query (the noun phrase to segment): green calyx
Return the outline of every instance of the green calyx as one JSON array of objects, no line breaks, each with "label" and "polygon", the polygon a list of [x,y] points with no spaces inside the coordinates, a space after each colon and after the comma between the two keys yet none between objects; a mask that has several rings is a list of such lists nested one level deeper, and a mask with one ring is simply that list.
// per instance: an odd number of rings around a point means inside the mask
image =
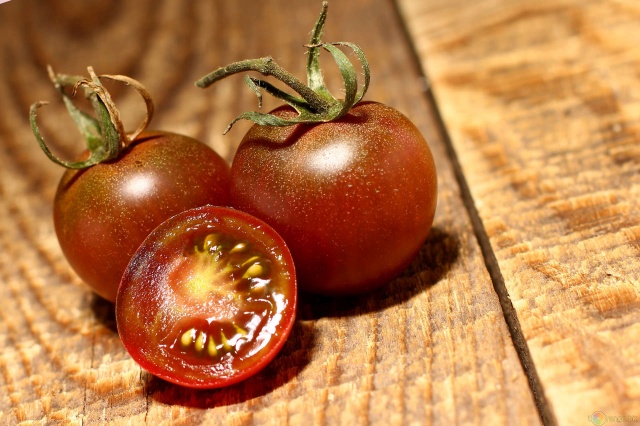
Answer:
[{"label": "green calyx", "polygon": [[[120,75],[107,75],[97,76],[92,67],[88,67],[89,79],[79,76],[74,76],[54,73],[51,67],[48,67],[49,76],[56,89],[60,92],[63,101],[68,111],[86,142],[90,155],[86,160],[78,161],[69,161],[63,160],[54,155],[45,142],[37,125],[37,109],[49,103],[42,100],[31,105],[30,112],[30,122],[33,133],[43,152],[55,163],[70,169],[84,169],[100,163],[115,159],[119,156],[122,150],[144,130],[152,117],[154,109],[153,103],[149,94],[139,82],[128,77]],[[135,88],[145,101],[147,112],[145,118],[141,124],[134,132],[127,134],[124,129],[120,115],[108,92],[100,82],[101,78],[119,81]],[[95,117],[88,114],[76,107],[71,98],[75,95],[79,88],[83,88],[84,94],[89,101],[95,113]],[[71,97],[64,91],[68,86],[72,88]]]},{"label": "green calyx", "polygon": [[[307,86],[282,68],[270,57],[239,61],[218,69],[198,80],[195,84],[201,88],[205,88],[226,77],[242,72],[255,71],[267,76],[273,76],[295,91],[300,96],[294,96],[279,89],[266,81],[246,76],[245,81],[258,97],[259,108],[262,103],[262,90],[280,99],[295,109],[299,115],[291,119],[284,119],[271,114],[255,112],[245,112],[231,122],[224,133],[228,132],[236,121],[245,119],[261,125],[286,126],[302,123],[315,123],[332,121],[344,116],[362,99],[368,88],[370,77],[369,65],[361,48],[355,44],[347,42],[323,43],[321,37],[327,14],[328,4],[325,0],[319,18],[314,27],[310,43],[304,46],[308,48],[307,77]],[[320,49],[324,49],[331,54],[337,65],[343,80],[345,89],[344,99],[338,99],[331,95],[324,82],[319,62]],[[360,63],[364,76],[363,86],[358,89],[358,76],[356,68],[340,47],[345,47],[353,51]]]}]

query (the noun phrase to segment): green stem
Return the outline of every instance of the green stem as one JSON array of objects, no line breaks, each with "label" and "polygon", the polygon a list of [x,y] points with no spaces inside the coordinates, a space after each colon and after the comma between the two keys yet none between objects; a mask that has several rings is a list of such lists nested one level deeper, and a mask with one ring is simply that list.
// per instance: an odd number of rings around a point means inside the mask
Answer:
[{"label": "green stem", "polygon": [[243,60],[228,65],[220,68],[203,77],[195,83],[199,88],[206,88],[215,83],[231,75],[249,71],[255,71],[267,76],[273,76],[288,86],[301,96],[315,112],[320,112],[329,110],[331,106],[329,102],[276,63],[271,57],[263,57],[263,58]]},{"label": "green stem", "polygon": [[307,84],[314,91],[327,99],[332,99],[332,95],[328,90],[325,85],[319,61],[320,49],[322,45],[321,39],[323,30],[327,15],[328,8],[328,4],[325,0],[322,5],[322,10],[320,15],[314,26],[309,44],[305,46],[308,48],[307,75]]},{"label": "green stem", "polygon": [[[89,79],[83,77],[57,74],[49,66],[48,71],[51,80],[60,93],[70,115],[75,122],[86,142],[90,154],[89,158],[83,161],[66,161],[55,156],[46,144],[37,124],[37,110],[48,102],[36,102],[31,106],[29,118],[33,134],[44,153],[55,163],[70,169],[82,169],[117,158],[128,143],[132,141],[146,127],[153,113],[153,104],[149,95],[140,83],[126,76],[111,75],[102,77],[119,81],[132,86],[141,94],[147,107],[147,113],[145,119],[131,136],[126,133],[119,113],[109,94],[99,81],[101,77],[96,74],[92,67],[88,67]],[[94,108],[95,118],[84,112],[74,105],[64,87],[73,87],[72,97],[81,87]]]},{"label": "green stem", "polygon": [[[369,68],[365,55],[359,47],[352,43],[322,43],[321,38],[327,14],[328,3],[324,0],[321,13],[313,28],[310,43],[304,46],[308,48],[307,71],[307,86],[281,67],[270,57],[239,61],[213,71],[196,82],[197,87],[205,88],[233,74],[250,71],[255,71],[267,76],[275,77],[297,93],[301,98],[290,95],[267,82],[247,76],[244,80],[258,97],[258,106],[261,107],[262,96],[261,89],[283,101],[297,111],[298,115],[292,118],[284,119],[278,116],[251,111],[243,113],[231,122],[224,133],[226,133],[237,120],[249,120],[259,125],[278,126],[287,126],[302,123],[317,123],[334,121],[348,114],[351,108],[361,100],[366,92],[369,84]],[[324,82],[319,62],[320,48],[330,53],[339,69],[344,85],[344,99],[339,99],[331,95]],[[338,46],[352,49],[361,65],[364,75],[364,85],[358,91],[358,74],[350,59]]]}]

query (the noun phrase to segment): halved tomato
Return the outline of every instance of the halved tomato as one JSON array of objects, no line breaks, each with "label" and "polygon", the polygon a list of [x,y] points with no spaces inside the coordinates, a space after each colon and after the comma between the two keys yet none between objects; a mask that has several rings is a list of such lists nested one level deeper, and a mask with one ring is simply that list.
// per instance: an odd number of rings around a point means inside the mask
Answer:
[{"label": "halved tomato", "polygon": [[116,317],[119,334],[125,347],[135,361],[152,374],[173,383],[194,388],[215,388],[233,384],[252,376],[270,362],[284,345],[294,323],[297,297],[296,278],[292,258],[284,241],[269,225],[250,215],[230,208],[207,206],[185,211],[164,222],[149,235],[133,257],[121,281],[116,302]]}]

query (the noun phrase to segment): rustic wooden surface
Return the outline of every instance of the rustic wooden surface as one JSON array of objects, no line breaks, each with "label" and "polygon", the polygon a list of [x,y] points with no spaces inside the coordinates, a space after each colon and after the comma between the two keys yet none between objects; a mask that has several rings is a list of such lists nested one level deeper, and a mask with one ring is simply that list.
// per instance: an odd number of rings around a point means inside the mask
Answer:
[{"label": "rustic wooden surface", "polygon": [[[260,375],[225,390],[187,391],[149,376],[131,360],[118,339],[111,305],[94,296],[65,263],[52,229],[51,202],[62,170],[45,159],[30,132],[26,115],[32,101],[57,98],[46,76],[46,63],[63,73],[83,73],[90,64],[100,73],[125,74],[144,82],[156,101],[157,113],[151,127],[183,133],[204,140],[230,161],[245,124],[222,136],[228,120],[257,105],[253,95],[238,76],[203,92],[192,83],[208,71],[235,60],[272,54],[286,68],[303,76],[305,43],[320,8],[320,1],[238,0],[223,2],[68,0],[14,0],[0,5],[0,296],[0,424],[117,424],[306,425],[541,424],[589,424],[587,417],[598,410],[610,416],[640,416],[639,212],[640,26],[640,7],[633,1],[423,0],[356,0],[331,2],[324,40],[358,42],[368,55],[374,77],[367,99],[383,101],[408,115],[428,138],[438,165],[439,201],[434,227],[421,253],[403,275],[377,294],[349,299],[303,298],[293,335],[280,355]],[[72,155],[82,144],[58,102],[41,111],[43,133],[62,154]],[[135,125],[142,107],[134,92],[112,88],[121,112]]]},{"label": "rustic wooden surface", "polygon": [[640,3],[635,1],[531,0],[498,1],[400,0],[401,9],[420,61],[433,86],[435,97],[460,167],[497,264],[498,279],[509,294],[551,413],[562,424],[585,424],[586,415],[597,411],[629,421],[640,421],[640,204],[640,25]]}]

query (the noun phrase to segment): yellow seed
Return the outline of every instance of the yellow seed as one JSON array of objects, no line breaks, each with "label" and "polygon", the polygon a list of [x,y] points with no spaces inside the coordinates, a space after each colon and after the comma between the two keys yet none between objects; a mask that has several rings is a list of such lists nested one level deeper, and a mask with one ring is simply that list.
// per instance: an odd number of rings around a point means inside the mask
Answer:
[{"label": "yellow seed", "polygon": [[197,352],[201,352],[204,349],[206,337],[204,333],[202,332],[200,332],[195,342],[195,348]]},{"label": "yellow seed", "polygon": [[205,238],[203,242],[203,246],[204,250],[210,250],[211,247],[216,245],[218,241],[218,235],[216,234],[210,234],[205,237]]},{"label": "yellow seed", "polygon": [[256,255],[251,257],[250,258],[243,262],[241,266],[244,267],[248,265],[254,264],[262,260],[263,259],[259,256]]},{"label": "yellow seed", "polygon": [[209,356],[213,357],[217,356],[218,353],[215,341],[213,339],[210,335],[207,344],[207,352]]},{"label": "yellow seed", "polygon": [[233,323],[233,325],[235,329],[237,334],[243,335],[247,335],[247,331],[237,325],[238,324]]},{"label": "yellow seed", "polygon": [[258,263],[255,263],[249,267],[245,272],[243,275],[243,278],[254,278],[258,277],[262,275],[264,271],[264,269],[262,265]]},{"label": "yellow seed", "polygon": [[230,253],[240,253],[246,250],[248,246],[247,244],[243,242],[238,242],[230,251]]},{"label": "yellow seed", "polygon": [[228,351],[232,350],[232,346],[229,343],[223,331],[221,331],[221,336],[222,344],[225,350]]},{"label": "yellow seed", "polygon": [[181,336],[180,342],[183,347],[189,347],[193,340],[193,335],[195,332],[194,328],[187,331]]}]

